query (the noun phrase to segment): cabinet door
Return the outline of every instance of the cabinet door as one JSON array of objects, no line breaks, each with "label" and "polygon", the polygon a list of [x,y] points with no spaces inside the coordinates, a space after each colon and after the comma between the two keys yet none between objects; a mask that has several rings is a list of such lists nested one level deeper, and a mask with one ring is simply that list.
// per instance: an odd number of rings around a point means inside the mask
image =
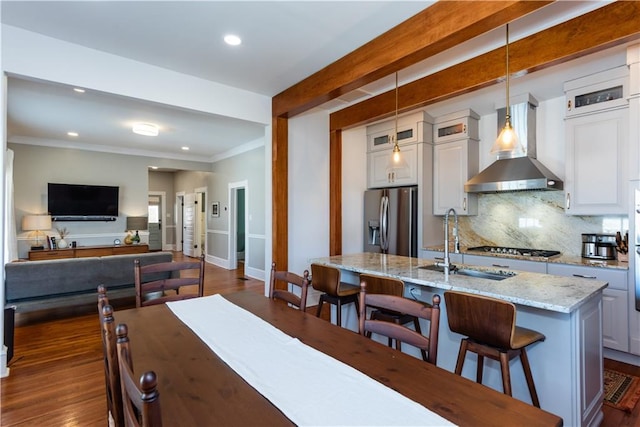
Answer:
[{"label": "cabinet door", "polygon": [[551,274],[565,276],[575,276],[587,278],[591,278],[595,280],[607,281],[609,284],[607,288],[603,290],[603,345],[609,348],[625,352],[629,351],[628,297],[627,286],[627,270],[601,268],[549,263],[548,266],[548,273]]},{"label": "cabinet door", "polygon": [[454,208],[459,215],[477,215],[477,195],[466,193],[464,189],[464,185],[468,179],[478,172],[478,141],[464,139],[434,146],[434,163],[433,168],[434,178],[433,201],[433,214],[438,215],[444,215],[450,208]]},{"label": "cabinet door", "polygon": [[621,109],[573,118],[566,120],[566,172],[565,189],[566,203],[565,210],[567,214],[578,215],[627,214],[628,208],[626,204],[627,197],[626,185],[628,173],[628,154],[627,140],[628,128],[628,108]]},{"label": "cabinet door", "polygon": [[605,289],[603,292],[603,345],[609,348],[625,352],[629,352],[628,305],[627,307],[628,298],[627,292],[615,289]]},{"label": "cabinet door", "polygon": [[417,173],[417,164],[418,160],[417,149],[417,145],[410,145],[401,148],[401,155],[404,161],[403,167],[397,168],[393,168],[391,164],[392,150],[378,151],[372,152],[367,154],[368,162],[368,184],[369,188],[391,187],[395,186],[414,185],[418,184]]}]

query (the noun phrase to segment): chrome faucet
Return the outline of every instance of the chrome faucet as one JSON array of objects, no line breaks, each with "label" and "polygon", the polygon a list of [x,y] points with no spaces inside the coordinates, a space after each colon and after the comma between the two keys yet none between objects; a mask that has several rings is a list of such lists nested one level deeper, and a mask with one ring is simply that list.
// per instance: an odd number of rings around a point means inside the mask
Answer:
[{"label": "chrome faucet", "polygon": [[453,231],[454,239],[454,253],[459,253],[460,251],[459,241],[458,224],[458,217],[455,209],[451,208],[446,212],[444,219],[444,256],[443,265],[445,277],[445,282],[448,282],[449,274],[451,267],[450,259],[449,254],[449,214],[453,213],[455,222]]}]

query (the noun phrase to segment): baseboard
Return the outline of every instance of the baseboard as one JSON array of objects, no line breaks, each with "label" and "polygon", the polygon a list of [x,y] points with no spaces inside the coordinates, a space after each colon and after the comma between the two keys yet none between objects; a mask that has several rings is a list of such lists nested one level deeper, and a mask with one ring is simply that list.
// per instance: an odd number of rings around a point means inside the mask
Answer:
[{"label": "baseboard", "polygon": [[610,349],[604,347],[604,358],[610,359],[640,367],[640,356],[628,353]]},{"label": "baseboard", "polygon": [[8,349],[4,344],[0,349],[0,378],[4,378],[8,376],[9,376],[10,367],[9,369],[7,366],[7,353]]},{"label": "baseboard", "polygon": [[230,264],[229,260],[224,259],[217,257],[209,255],[205,255],[207,256],[205,257],[207,262],[216,266],[229,270],[230,268]]},{"label": "baseboard", "polygon": [[245,267],[244,272],[245,276],[247,276],[255,279],[264,281],[265,279],[265,271],[250,267],[247,267],[245,262]]}]

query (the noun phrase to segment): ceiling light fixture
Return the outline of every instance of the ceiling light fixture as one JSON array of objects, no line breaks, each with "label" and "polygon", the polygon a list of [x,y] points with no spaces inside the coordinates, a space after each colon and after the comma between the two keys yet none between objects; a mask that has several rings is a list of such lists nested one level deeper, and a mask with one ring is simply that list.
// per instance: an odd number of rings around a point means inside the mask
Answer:
[{"label": "ceiling light fixture", "polygon": [[241,38],[235,35],[229,34],[224,36],[224,40],[228,45],[235,46],[240,45],[242,42]]},{"label": "ceiling light fixture", "polygon": [[159,129],[157,125],[149,123],[135,123],[133,126],[132,131],[137,134],[147,136],[157,136],[159,133]]},{"label": "ceiling light fixture", "polygon": [[181,150],[188,151],[189,149],[189,147],[188,146],[184,146],[180,148],[183,149]]},{"label": "ceiling light fixture", "polygon": [[389,164],[388,169],[397,169],[408,168],[408,165],[405,160],[401,154],[400,149],[398,143],[398,114],[399,110],[398,93],[398,74],[396,71],[395,76],[395,119],[394,134],[390,138],[390,142],[394,144],[392,152],[392,156],[390,166]]},{"label": "ceiling light fixture", "polygon": [[509,91],[509,83],[510,79],[509,72],[509,23],[506,26],[506,111],[505,124],[493,145],[491,149],[490,154],[496,155],[498,159],[512,157],[516,157],[522,154],[524,150],[515,131],[514,130],[511,123],[511,115]]},{"label": "ceiling light fixture", "polygon": [[75,132],[69,131],[71,132],[67,132],[67,135],[73,137],[77,137],[80,135],[76,132]]},{"label": "ceiling light fixture", "polygon": [[74,88],[73,90],[78,93],[85,93],[85,89],[79,88]]}]

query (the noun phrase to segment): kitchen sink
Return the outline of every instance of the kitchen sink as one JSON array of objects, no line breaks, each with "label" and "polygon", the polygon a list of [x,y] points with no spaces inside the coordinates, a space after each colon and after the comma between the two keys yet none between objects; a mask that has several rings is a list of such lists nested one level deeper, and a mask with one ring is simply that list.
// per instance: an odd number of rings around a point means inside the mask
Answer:
[{"label": "kitchen sink", "polygon": [[[453,276],[454,274],[485,279],[494,280],[503,280],[516,275],[516,273],[511,271],[499,270],[489,271],[472,269],[468,268],[458,268],[454,267],[450,272]],[[444,273],[444,268],[438,265],[434,264],[429,264],[431,265],[420,266],[419,269],[423,269],[433,271]]]}]

